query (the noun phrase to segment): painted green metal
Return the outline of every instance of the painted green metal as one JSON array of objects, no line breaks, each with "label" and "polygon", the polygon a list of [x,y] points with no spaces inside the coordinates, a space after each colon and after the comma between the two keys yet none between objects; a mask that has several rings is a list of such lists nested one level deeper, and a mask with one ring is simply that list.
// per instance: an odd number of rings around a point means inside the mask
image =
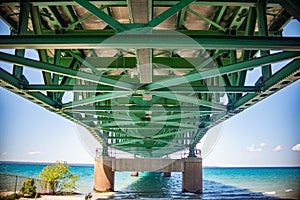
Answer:
[{"label": "painted green metal", "polygon": [[152,90],[170,86],[183,84],[187,82],[191,82],[205,79],[230,73],[237,72],[245,70],[250,69],[264,65],[266,65],[277,62],[295,58],[300,56],[300,52],[281,52],[283,53],[278,53],[267,56],[251,59],[232,64],[230,64],[221,68],[217,69],[208,70],[201,73],[194,73],[190,74],[180,77],[167,80],[147,85],[145,89]]},{"label": "painted green metal", "polygon": [[107,93],[102,95],[98,95],[94,97],[82,99],[83,100],[74,101],[67,103],[63,104],[62,107],[63,108],[77,107],[78,106],[86,105],[99,102],[102,101],[110,100],[116,98],[122,97],[123,96],[127,96],[131,94],[131,92],[121,92],[117,93],[116,92],[112,93]]},{"label": "painted green metal", "polygon": [[[267,18],[266,9],[266,3],[264,2],[260,3],[258,3],[257,7],[256,5],[257,11],[258,26],[260,34],[260,35],[264,36],[268,36]],[[271,65],[267,65],[262,67],[262,72],[263,80],[265,80],[269,78],[272,74],[271,67]],[[261,55],[264,56],[266,56],[270,54],[270,52],[268,51],[261,51]]]},{"label": "painted green metal", "polygon": [[82,6],[99,18],[101,19],[105,22],[110,26],[115,29],[116,29],[117,32],[121,32],[127,30],[127,28],[125,27],[116,20],[110,16],[106,14],[106,13],[99,9],[94,5],[88,1],[86,0],[73,0],[76,2],[80,5]]},{"label": "painted green metal", "polygon": [[[203,5],[228,6],[233,6],[231,5],[240,6],[255,6],[257,2],[257,0],[195,0],[195,4]],[[30,1],[33,5],[38,6],[43,6],[70,5],[76,5],[76,1],[66,0],[53,0],[49,1],[45,0],[32,0]],[[90,0],[89,2],[93,3],[97,4],[96,3],[104,5],[117,6],[126,6],[127,4],[127,0]],[[161,0],[154,0],[153,3],[154,6],[169,6],[177,4],[181,0],[169,0],[165,1]],[[4,5],[16,6],[19,5],[19,0],[3,0],[2,3]],[[282,2],[281,0],[268,0],[268,3],[273,6],[278,4]]]},{"label": "painted green metal", "polygon": [[3,53],[0,52],[0,60],[12,63],[26,66],[34,68],[39,69],[46,72],[51,72],[62,75],[74,78],[76,78],[106,85],[109,85],[126,89],[133,89],[134,87],[132,84],[128,83],[124,83],[103,77],[102,77],[92,74],[81,72],[76,71],[52,64],[36,61],[31,59],[18,57]]},{"label": "painted green metal", "polygon": [[216,23],[213,21],[207,18],[200,14],[189,8],[186,9],[186,10],[194,15],[207,22],[213,26],[223,31],[224,32],[226,32],[226,28],[225,28],[217,23]]},{"label": "painted green metal", "polygon": [[[26,33],[28,24],[30,7],[29,3],[25,1],[21,3],[20,12],[20,19],[17,32],[16,34],[19,35],[25,34]],[[17,78],[21,79],[21,78],[23,74],[23,70],[22,66],[16,66],[16,64],[13,68],[13,73]],[[25,53],[25,51],[20,49],[15,51],[15,55],[23,57]]]},{"label": "painted green metal", "polygon": [[146,27],[155,27],[170,17],[175,14],[179,11],[183,9],[196,0],[184,0],[186,1],[181,1],[174,5],[170,8],[159,15],[157,16],[149,22],[147,23]]},{"label": "painted green metal", "polygon": [[[51,1],[39,0],[24,1],[14,0],[5,0],[0,3],[0,18],[12,28],[11,35],[0,37],[0,49],[11,48],[16,49],[16,56],[0,52],[0,61],[7,62],[15,65],[12,74],[0,68],[0,85],[5,88],[43,107],[83,126],[97,139],[107,155],[109,147],[146,157],[159,157],[183,150],[189,150],[189,157],[195,156],[194,148],[208,130],[244,110],[291,83],[300,79],[300,37],[283,37],[281,33],[284,27],[293,16],[299,20],[299,3],[289,0],[188,0],[184,1],[174,0],[155,0],[142,3],[143,9],[136,7],[137,0],[55,0]],[[43,83],[33,84],[21,68],[31,67],[41,72]],[[257,77],[257,82],[245,86],[245,80],[249,75],[248,71],[256,68],[262,70],[263,78]],[[24,51],[29,48],[37,49],[40,61],[24,58]],[[271,71],[271,65],[286,60],[291,62],[273,75]],[[201,23],[192,24],[190,20],[196,16]],[[180,33],[174,35],[167,31],[159,29],[166,29]],[[278,50],[282,52],[270,54],[269,50]],[[144,63],[147,68],[140,68]],[[70,99],[67,94],[72,94]]]},{"label": "painted green metal", "polygon": [[186,43],[186,36],[159,34],[151,34],[147,35],[143,34],[121,34],[114,36],[114,39],[106,40],[111,36],[97,35],[46,35],[37,35],[33,36],[29,35],[19,36],[2,36],[0,43],[0,48],[11,48],[22,49],[29,48],[52,49],[72,49],[109,48],[152,48],[175,49],[199,49],[199,45],[195,45],[196,42],[206,49],[235,50],[233,49],[250,50],[276,50],[299,51],[300,41],[299,37],[277,37],[255,36],[230,36],[192,35],[190,36],[195,42]]}]

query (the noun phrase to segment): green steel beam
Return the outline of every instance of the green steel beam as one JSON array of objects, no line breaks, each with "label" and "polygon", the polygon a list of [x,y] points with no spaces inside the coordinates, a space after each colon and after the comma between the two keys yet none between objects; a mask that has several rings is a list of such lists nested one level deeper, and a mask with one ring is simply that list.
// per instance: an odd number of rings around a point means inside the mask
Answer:
[{"label": "green steel beam", "polygon": [[117,98],[130,95],[132,93],[127,91],[128,92],[117,92],[102,94],[103,95],[98,95],[94,97],[84,99],[70,102],[68,103],[63,104],[62,107],[63,109],[68,108],[76,107],[79,106],[86,105],[103,101],[107,100],[111,100]]},{"label": "green steel beam", "polygon": [[[153,146],[153,144],[152,143],[148,144],[140,143],[132,144],[128,143],[130,144],[123,144],[122,147],[128,147],[132,148],[141,147],[145,150],[143,155],[145,156],[146,153],[150,154],[149,153],[147,147],[151,148],[152,150],[152,147],[169,148],[177,148],[182,147],[180,148],[184,147],[184,145],[176,146],[178,145],[174,146],[168,146],[165,144],[157,144]],[[148,155],[152,157],[154,157],[150,155],[152,154]]]},{"label": "green steel beam", "polygon": [[[12,85],[17,88],[22,88],[22,87],[24,84],[22,80],[12,75],[6,71],[4,69],[0,68],[0,79],[10,84],[11,85]],[[2,83],[1,81],[0,84]]]},{"label": "green steel beam", "polygon": [[180,148],[180,146],[184,147],[187,145],[180,143],[172,141],[174,140],[170,140],[156,139],[150,139],[150,141],[158,142],[167,144],[168,145],[172,145],[174,147],[175,146],[179,146]]},{"label": "green steel beam", "polygon": [[151,121],[151,125],[152,123],[155,124],[159,124],[168,126],[172,126],[181,128],[185,129],[183,128],[188,128],[197,129],[198,127],[198,125],[190,124],[181,122],[177,122],[163,121]]},{"label": "green steel beam", "polygon": [[70,69],[52,64],[41,62],[26,58],[24,58],[0,52],[0,60],[7,62],[30,67],[41,70],[47,72],[51,72],[62,75],[74,78],[88,81],[101,84],[108,85],[120,88],[127,89],[131,89],[135,88],[135,86],[129,83],[127,83],[110,79],[92,74],[82,72]]},{"label": "green steel beam", "polygon": [[[283,68],[277,72],[275,74],[265,81],[261,83],[262,87],[262,91],[266,91],[267,90],[277,83],[296,71],[300,69],[300,59],[295,59],[297,60],[294,60],[288,64]],[[235,102],[233,106],[234,109],[236,109],[245,104],[251,100],[255,97],[260,95],[260,93],[254,94],[256,93],[251,93],[253,94],[247,94],[242,97]],[[286,85],[282,85],[276,89],[282,89],[280,88],[285,86]]]},{"label": "green steel beam", "polygon": [[[205,66],[211,62],[213,57],[209,59],[200,58],[170,57],[152,57],[152,63],[154,64],[153,69],[158,71],[163,70],[194,70],[197,68]],[[137,59],[134,57],[122,57],[118,58],[114,57],[86,57],[84,60],[95,68],[100,71],[107,70],[128,70],[136,67]],[[65,66],[69,66],[73,58],[71,57],[62,57],[60,60],[60,65]],[[223,63],[229,64],[229,59],[223,57]],[[54,64],[54,58],[49,56],[49,62]],[[198,66],[196,66],[195,63],[202,63]],[[85,66],[81,66],[81,68],[85,69]],[[204,65],[204,62],[208,62]]]},{"label": "green steel beam", "polygon": [[226,28],[223,27],[217,23],[216,23],[213,21],[207,18],[193,10],[189,8],[186,9],[186,10],[196,16],[210,24],[215,27],[224,32],[226,32]]},{"label": "green steel beam", "polygon": [[[220,6],[214,17],[213,21],[217,24],[220,24],[222,18],[227,8],[226,6]],[[209,29],[212,30],[213,26],[211,25]]]},{"label": "green steel beam", "polygon": [[[222,6],[255,6],[257,2],[257,0],[195,0],[195,4],[200,5]],[[77,3],[72,0],[53,0],[49,1],[45,0],[30,0],[30,4],[31,3],[35,6],[50,6],[71,5],[77,5],[75,4]],[[89,0],[90,3],[95,4],[114,6],[127,6],[127,0]],[[153,5],[156,6],[170,6],[178,4],[181,0],[153,0]],[[18,6],[20,1],[18,0],[2,0],[0,4],[0,5],[13,6]],[[282,3],[282,0],[268,0],[268,5],[272,6],[276,6],[280,3]]]},{"label": "green steel beam", "polygon": [[154,121],[164,120],[169,121],[167,120],[183,119],[189,118],[192,117],[196,117],[202,115],[208,115],[212,114],[212,113],[200,111],[200,113],[199,110],[196,112],[190,112],[186,113],[186,112],[184,113],[182,112],[178,114],[174,114],[163,116],[155,116],[150,119]]},{"label": "green steel beam", "polygon": [[126,31],[127,29],[126,27],[121,24],[115,19],[104,12],[88,1],[86,0],[73,0],[77,3],[86,9],[90,12],[92,13],[100,19],[102,20],[117,31],[118,32]]},{"label": "green steel beam", "polygon": [[86,60],[86,59],[81,57],[81,56],[70,50],[68,50],[67,53],[69,53],[72,57],[77,59],[78,61],[82,63],[82,65],[86,66],[86,67],[90,68],[93,73],[93,74],[100,75],[101,73],[91,64],[87,61]]},{"label": "green steel beam", "polygon": [[[42,34],[41,19],[40,13],[39,12],[39,8],[35,6],[34,5],[31,9],[31,19],[33,27],[34,32],[36,35],[34,36],[40,35]],[[45,62],[45,63],[48,62],[48,58],[47,53],[45,49],[39,49],[38,47],[38,52],[40,61]],[[42,73],[43,75],[44,83],[47,84],[51,84],[52,82],[51,78],[51,74],[43,71]]]},{"label": "green steel beam", "polygon": [[[140,123],[149,122],[162,123],[162,120],[159,119],[159,120],[153,118],[147,118],[147,121],[145,118],[138,120],[134,120],[127,118],[128,119],[124,118],[120,119],[117,120],[111,116],[112,117],[98,117],[96,120],[96,121],[100,122],[109,122],[132,123]],[[199,117],[196,118],[186,118],[182,119],[178,118],[179,119],[175,119],[163,120],[166,122],[175,122],[179,123],[180,122],[188,124],[193,123],[205,122],[209,124],[210,120],[201,120],[201,122]],[[79,121],[86,122],[88,122],[95,121],[95,119],[96,118],[84,118]]]},{"label": "green steel beam", "polygon": [[111,146],[122,146],[128,144],[132,144],[133,143],[142,141],[142,139],[135,139],[133,140],[127,140],[123,142],[119,142],[114,144],[111,144]]},{"label": "green steel beam", "polygon": [[171,86],[183,84],[187,82],[198,81],[196,80],[201,80],[218,76],[222,76],[222,75],[251,69],[257,67],[266,65],[277,62],[295,58],[300,56],[300,52],[280,52],[282,53],[271,54],[271,55],[247,60],[232,64],[227,65],[221,68],[209,70],[200,73],[196,73],[190,74],[180,77],[166,80],[150,84],[148,84],[145,88],[149,90],[153,90]]},{"label": "green steel beam", "polygon": [[120,49],[123,48],[152,48],[175,49],[199,49],[199,45],[196,45],[195,42],[202,45],[203,48],[208,49],[216,49],[225,50],[223,49],[234,50],[238,49],[245,50],[279,50],[300,51],[300,37],[277,37],[255,36],[214,36],[208,35],[190,36],[194,41],[186,42],[186,36],[179,35],[153,34],[120,34],[114,36],[114,39],[106,40],[110,37],[102,35],[35,35],[13,36],[1,35],[0,47],[5,49],[9,48],[20,49],[30,48],[37,49],[73,49],[114,48]]},{"label": "green steel beam", "polygon": [[[255,93],[260,92],[260,87],[256,86],[200,86],[194,86],[190,87],[180,86],[173,86],[175,87],[170,86],[172,87],[158,89],[153,91],[157,93],[170,91],[173,93],[229,93]],[[116,88],[110,86],[100,85],[46,85],[32,84],[28,84],[30,85],[25,85],[23,89],[32,92],[40,91],[57,92],[69,91],[78,92],[99,92],[103,93],[108,92],[123,92],[128,90]]]},{"label": "green steel beam", "polygon": [[[178,129],[178,127],[176,126],[164,126],[160,127],[160,126],[155,127],[151,126],[129,126],[131,125],[125,126],[105,127],[101,127],[101,125],[100,125],[94,129],[99,129],[101,130],[114,132],[114,130],[120,130],[118,129],[129,131],[139,131],[139,134],[143,135],[141,134],[148,135],[146,136],[147,138],[149,134],[149,130],[152,131],[154,130],[156,132],[170,130]],[[184,127],[185,131],[192,131],[196,129],[194,128]],[[141,132],[144,131],[146,132]]]},{"label": "green steel beam", "polygon": [[278,0],[278,1],[281,5],[281,6],[287,10],[289,14],[293,16],[300,22],[300,11],[299,13],[300,7],[300,2],[297,0]]},{"label": "green steel beam", "polygon": [[[42,102],[53,108],[56,108],[58,105],[58,103],[50,98],[39,92],[27,92],[23,90],[24,82],[21,80],[12,75],[1,68],[0,69],[0,85],[6,88],[7,89],[13,89],[14,92],[20,95],[24,96],[34,102],[38,103],[39,102],[35,100],[43,101]],[[15,89],[10,86],[8,87],[5,85],[2,84],[5,82],[11,85],[16,88],[17,88],[17,91],[15,91]]]},{"label": "green steel beam", "polygon": [[[79,20],[73,9],[73,7],[69,5],[66,5],[62,6],[66,12],[67,15],[71,21],[69,22],[72,24],[68,25],[68,27],[64,30],[69,30],[73,28],[74,26],[74,29],[83,29],[83,28],[80,23],[82,19]],[[88,19],[85,17],[89,16],[92,16],[93,14],[89,13],[91,14],[87,14],[87,15],[83,17],[82,16],[83,20]]]},{"label": "green steel beam", "polygon": [[[226,106],[219,104],[204,100],[199,99],[197,98],[184,95],[179,94],[175,94],[168,92],[159,92],[151,91],[151,94],[165,98],[177,100],[181,102],[184,102],[194,104],[201,106],[201,105],[204,106],[216,109],[225,110],[226,110]],[[196,107],[195,108],[196,110]]]},{"label": "green steel beam", "polygon": [[[85,113],[101,111],[123,112],[133,112],[150,111],[163,113],[168,112],[180,112],[182,117],[185,112],[200,114],[206,114],[219,113],[223,111],[217,110],[212,110],[209,108],[202,107],[200,108],[196,106],[163,106],[116,106],[112,105],[110,106],[87,106],[77,107],[70,109],[65,109],[65,112],[81,112]],[[191,116],[195,116],[195,114],[191,114]]]},{"label": "green steel beam", "polygon": [[[256,7],[257,11],[257,15],[258,25],[259,32],[261,36],[268,36],[268,29],[266,7],[266,2],[264,1],[259,3],[258,3]],[[271,65],[267,65],[262,67],[262,76],[263,80],[265,80],[269,78],[272,74],[272,72]],[[268,51],[260,51],[262,56],[266,56],[270,54],[270,52]]]},{"label": "green steel beam", "polygon": [[184,24],[186,12],[186,8],[183,8],[179,13],[177,20],[177,24],[176,22],[177,26],[177,30],[178,28],[179,30],[184,28]]},{"label": "green steel beam", "polygon": [[[24,1],[20,3],[20,10],[19,19],[18,29],[16,34],[19,35],[23,35],[26,33],[28,24],[29,16],[30,6],[29,2],[25,1]],[[22,66],[13,65],[13,73],[17,78],[21,78],[23,74],[23,70]],[[26,50],[19,49],[15,51],[15,55],[18,56],[24,57],[25,51]]]},{"label": "green steel beam", "polygon": [[156,139],[169,137],[171,136],[175,136],[180,134],[190,132],[186,130],[176,130],[178,131],[173,131],[165,133],[159,134],[152,136],[152,138]]},{"label": "green steel beam", "polygon": [[[84,35],[82,36],[93,35],[100,35],[108,37],[111,37],[115,35],[115,34],[114,30],[109,29],[99,30],[68,30],[62,29],[64,30],[61,30],[63,34],[65,34],[69,36],[78,35],[76,36]],[[205,36],[209,35],[214,36],[228,36],[228,32],[224,32],[219,30],[176,30],[176,32],[178,32],[188,36],[191,37],[204,35]],[[43,30],[43,34],[46,35],[57,35],[57,32],[54,30]],[[165,31],[167,30],[160,30],[152,29],[152,34],[156,34],[158,35],[162,33],[169,33]],[[245,30],[237,30],[235,33],[236,36],[245,36]],[[282,32],[280,31],[270,31],[268,36],[274,36],[278,37],[278,34]],[[27,30],[26,34],[29,35],[33,35],[34,33],[33,31],[29,30]],[[258,31],[253,33],[254,36],[258,36],[260,35]],[[130,25],[128,24],[124,24],[125,26]]]},{"label": "green steel beam", "polygon": [[[191,128],[196,129],[199,127],[196,125],[185,123],[179,122],[159,121],[149,121],[149,125],[150,123],[152,126],[157,124],[158,125],[164,125],[176,128]],[[98,126],[103,127],[110,128],[118,127],[123,128],[124,125],[133,125],[136,127],[144,127],[139,125],[139,124],[144,123],[146,122],[140,121],[115,121],[113,122],[108,123],[104,123]]]},{"label": "green steel beam", "polygon": [[186,7],[190,4],[194,2],[196,0],[184,0],[186,1],[181,1],[176,4],[159,15],[157,16],[145,25],[145,27],[155,27],[164,21],[178,12]]},{"label": "green steel beam", "polygon": [[[255,7],[250,7],[248,11],[246,23],[245,34],[246,36],[253,35],[255,31],[256,23],[256,11]],[[247,71],[245,70],[240,72],[239,81],[238,85],[243,86],[245,82],[247,74]],[[250,59],[250,56],[251,52],[247,50],[245,51],[243,51],[241,56],[241,60],[246,60]]]},{"label": "green steel beam", "polygon": [[[86,15],[85,16],[78,20],[77,20],[71,24],[65,29],[63,30],[66,31],[67,31],[73,28],[74,27],[79,26],[81,22],[85,21],[87,19],[92,16],[94,15],[91,13]],[[69,11],[69,8],[68,9]]]},{"label": "green steel beam", "polygon": [[[274,85],[288,76],[292,74],[300,69],[300,59],[297,59],[292,61],[283,68],[274,74],[273,76],[269,77],[269,79],[265,80],[262,84],[262,91],[266,91],[267,90]],[[299,71],[298,74],[299,75],[295,75],[295,77],[298,76],[298,77],[300,76]],[[284,86],[283,84],[282,86]],[[279,87],[278,89],[280,89]]]},{"label": "green steel beam", "polygon": [[[76,113],[74,114],[79,114],[84,113],[85,115],[92,116],[96,116],[108,118],[113,118],[117,120],[133,120],[137,121],[142,120],[138,117],[134,116],[133,115],[129,116],[125,114],[116,113],[114,112],[115,113],[110,113],[98,111],[91,112],[79,111],[68,110],[67,112]],[[96,119],[95,119],[96,121],[98,120]]]},{"label": "green steel beam", "polygon": [[[59,65],[60,64],[61,52],[59,49],[56,49],[54,55],[54,63],[55,65]],[[58,84],[59,82],[59,76],[58,74],[53,74],[52,83],[53,84]],[[53,99],[57,101],[58,99],[59,101],[59,94],[57,93],[52,93],[53,95]]]}]

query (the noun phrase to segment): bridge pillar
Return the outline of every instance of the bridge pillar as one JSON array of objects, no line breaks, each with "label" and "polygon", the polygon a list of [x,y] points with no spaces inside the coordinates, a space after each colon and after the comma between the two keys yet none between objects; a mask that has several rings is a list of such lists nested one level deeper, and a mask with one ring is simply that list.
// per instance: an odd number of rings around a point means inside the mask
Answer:
[{"label": "bridge pillar", "polygon": [[171,172],[163,172],[163,177],[171,177]]},{"label": "bridge pillar", "polygon": [[137,172],[131,172],[130,174],[131,176],[135,176],[138,177],[139,175],[139,173]]},{"label": "bridge pillar", "polygon": [[110,191],[114,191],[114,172],[112,168],[112,158],[108,157],[97,157],[95,158],[94,171],[94,190],[98,192]]},{"label": "bridge pillar", "polygon": [[202,159],[197,157],[189,157],[184,159],[184,168],[182,174],[182,191],[185,192],[190,192],[200,194],[202,193]]}]

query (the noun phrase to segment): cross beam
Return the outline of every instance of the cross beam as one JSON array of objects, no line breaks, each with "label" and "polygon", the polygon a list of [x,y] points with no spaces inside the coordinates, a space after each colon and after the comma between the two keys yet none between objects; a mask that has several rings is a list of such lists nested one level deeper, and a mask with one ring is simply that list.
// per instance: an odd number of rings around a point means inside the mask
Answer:
[{"label": "cross beam", "polygon": [[28,48],[41,49],[80,49],[103,48],[149,48],[172,49],[199,49],[199,44],[206,49],[214,49],[225,50],[223,49],[234,50],[238,49],[245,50],[277,50],[296,51],[300,51],[300,37],[287,37],[253,36],[214,36],[210,35],[190,36],[195,41],[191,42],[180,42],[185,41],[187,36],[180,35],[152,34],[120,34],[113,37],[102,35],[43,35],[1,36],[0,48],[5,49],[24,49]]}]

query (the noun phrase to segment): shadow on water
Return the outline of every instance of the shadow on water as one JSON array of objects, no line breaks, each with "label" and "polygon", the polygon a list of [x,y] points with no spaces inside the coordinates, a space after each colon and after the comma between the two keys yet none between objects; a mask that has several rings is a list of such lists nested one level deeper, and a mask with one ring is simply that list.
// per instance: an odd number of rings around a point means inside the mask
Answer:
[{"label": "shadow on water", "polygon": [[[132,183],[125,188],[115,192],[110,198],[117,199],[278,199],[278,198],[270,196],[263,195],[262,193],[249,191],[249,190],[227,185],[222,184],[217,182],[207,180],[203,180],[203,194],[182,193],[181,188],[181,174],[174,173],[171,177],[155,176],[144,176],[136,177],[136,181]],[[100,200],[105,198],[97,198]]]}]

